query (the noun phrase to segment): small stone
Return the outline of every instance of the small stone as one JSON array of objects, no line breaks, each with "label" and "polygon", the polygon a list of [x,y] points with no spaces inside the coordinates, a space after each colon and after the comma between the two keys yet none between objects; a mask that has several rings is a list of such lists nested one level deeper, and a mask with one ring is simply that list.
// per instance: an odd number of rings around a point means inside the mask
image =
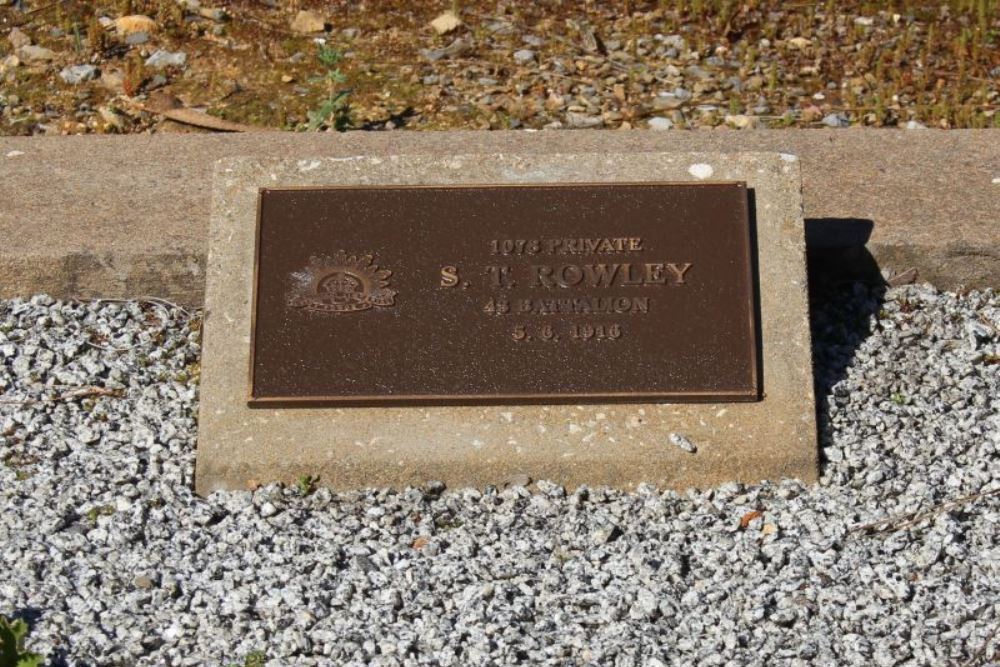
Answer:
[{"label": "small stone", "polygon": [[273,503],[269,502],[264,502],[260,507],[260,515],[264,517],[269,517],[273,516],[278,513],[278,509]]},{"label": "small stone", "polygon": [[905,129],[910,130],[920,130],[927,129],[927,126],[920,122],[915,120],[909,120],[905,125]]},{"label": "small stone", "polygon": [[679,108],[686,102],[686,98],[679,97],[673,93],[665,92],[661,92],[656,95],[653,100],[653,107],[658,110],[670,110]]},{"label": "small stone", "polygon": [[280,79],[282,83],[290,83],[295,81],[295,78],[292,76],[287,74],[283,74]]},{"label": "small stone", "polygon": [[668,118],[662,117],[652,117],[647,122],[649,129],[661,131],[664,130],[671,130],[674,126],[674,122]]},{"label": "small stone", "polygon": [[686,437],[678,433],[672,433],[668,436],[671,443],[672,443],[687,453],[696,453],[697,449],[695,445]]},{"label": "small stone", "polygon": [[603,119],[599,116],[593,116],[577,112],[566,112],[566,122],[571,128],[582,129],[596,127],[603,125]]},{"label": "small stone", "polygon": [[450,33],[459,28],[462,24],[461,20],[453,11],[445,11],[430,22],[430,25],[438,35],[442,35]]},{"label": "small stone", "polygon": [[638,591],[634,605],[634,608],[638,617],[653,620],[659,615],[659,603],[655,595],[647,588],[643,588]]},{"label": "small stone", "polygon": [[461,56],[471,50],[471,44],[461,38],[457,38],[450,44],[444,48],[434,49],[427,49],[421,50],[421,54],[429,61],[434,62],[446,58]]},{"label": "small stone", "polygon": [[322,16],[315,12],[307,10],[300,10],[291,22],[290,26],[293,31],[300,33],[310,33],[323,32],[326,28],[326,21]]},{"label": "small stone", "polygon": [[527,49],[521,49],[514,52],[513,57],[516,63],[520,65],[527,65],[533,63],[535,60],[535,55],[534,51]]},{"label": "small stone", "polygon": [[822,120],[822,123],[827,126],[836,128],[847,127],[850,125],[850,121],[841,113],[827,114]]},{"label": "small stone", "polygon": [[160,49],[155,52],[145,60],[145,64],[150,67],[161,69],[168,67],[183,67],[186,61],[186,54],[182,52],[170,52]]},{"label": "small stone", "polygon": [[133,586],[138,589],[147,590],[151,589],[155,586],[153,579],[148,576],[144,575],[138,575],[133,580]]},{"label": "small stone", "polygon": [[726,124],[735,129],[745,129],[753,127],[756,119],[746,115],[741,114],[729,115],[727,114],[724,119]]},{"label": "small stone", "polygon": [[18,55],[23,62],[31,64],[52,61],[55,57],[55,53],[49,49],[40,46],[32,45],[27,45],[18,50]]},{"label": "small stone", "polygon": [[149,32],[139,31],[141,32],[135,32],[127,35],[125,41],[126,44],[132,46],[144,44],[149,41]]},{"label": "small stone", "polygon": [[198,15],[204,18],[217,22],[226,20],[227,16],[225,9],[221,8],[217,8],[199,7],[197,11]]},{"label": "small stone", "polygon": [[621,529],[616,525],[613,524],[608,526],[602,526],[591,533],[591,543],[598,546],[612,542],[618,539],[623,533]]},{"label": "small stone", "polygon": [[153,19],[145,15],[128,15],[119,18],[114,21],[115,28],[120,33],[124,35],[140,32],[150,33],[156,31],[157,25]]},{"label": "small stone", "polygon": [[123,90],[124,78],[123,73],[119,70],[102,71],[100,79],[100,84],[105,88],[111,91],[120,92]]},{"label": "small stone", "polygon": [[76,85],[93,79],[98,76],[99,71],[94,65],[88,64],[82,64],[65,67],[59,74],[60,78],[65,82],[72,85]]},{"label": "small stone", "polygon": [[14,27],[9,31],[7,38],[14,50],[17,50],[27,46],[31,45],[32,41],[29,36],[18,28]]},{"label": "small stone", "polygon": [[788,40],[788,44],[794,48],[800,50],[804,50],[808,48],[812,44],[811,40],[803,37],[795,37]]}]

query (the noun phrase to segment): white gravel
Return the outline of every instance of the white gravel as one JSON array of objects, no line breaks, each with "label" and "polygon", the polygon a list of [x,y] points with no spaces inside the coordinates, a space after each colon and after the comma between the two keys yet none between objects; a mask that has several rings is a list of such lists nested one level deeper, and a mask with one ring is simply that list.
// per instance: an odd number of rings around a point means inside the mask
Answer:
[{"label": "white gravel", "polygon": [[345,493],[272,486],[200,499],[191,494],[196,433],[198,320],[160,304],[55,302],[45,297],[0,303],[0,613],[26,619],[33,628],[27,646],[59,665],[244,665],[264,655],[269,665],[877,665],[984,665],[1000,655],[1000,295],[989,292],[948,295],[923,286],[894,289],[885,302],[859,285],[814,300],[817,372],[825,465],[821,484],[806,487],[794,481],[675,494],[642,487],[634,495],[594,488],[567,494],[555,484],[450,492],[432,484],[423,489]]}]

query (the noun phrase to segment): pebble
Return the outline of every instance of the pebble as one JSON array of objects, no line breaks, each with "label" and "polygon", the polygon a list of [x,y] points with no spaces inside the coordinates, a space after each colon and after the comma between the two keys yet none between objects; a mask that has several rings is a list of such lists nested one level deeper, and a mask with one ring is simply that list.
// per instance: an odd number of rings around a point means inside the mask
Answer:
[{"label": "pebble", "polygon": [[834,114],[829,114],[824,117],[821,122],[826,126],[836,128],[848,127],[850,124],[850,120],[842,113],[832,113]]},{"label": "pebble", "polygon": [[18,28],[14,27],[7,33],[7,39],[15,51],[24,47],[31,45],[32,41],[29,36]]},{"label": "pebble", "polygon": [[662,117],[654,117],[647,120],[648,127],[653,130],[668,130],[674,128],[674,122],[668,118]]},{"label": "pebble", "polygon": [[456,30],[463,24],[458,15],[452,11],[444,11],[429,23],[436,34],[441,35],[447,34]]},{"label": "pebble", "polygon": [[79,84],[96,78],[99,74],[99,70],[93,65],[87,64],[68,66],[62,69],[59,74],[60,78],[65,82],[72,85]]},{"label": "pebble", "polygon": [[291,29],[295,32],[308,34],[321,32],[325,31],[327,23],[324,17],[314,11],[306,10],[300,10],[292,20],[290,24]]},{"label": "pebble", "polygon": [[594,116],[578,112],[568,111],[566,114],[566,122],[569,127],[577,129],[591,128],[603,125],[603,119],[598,116]]},{"label": "pebble", "polygon": [[35,45],[26,45],[17,50],[17,54],[23,62],[31,64],[51,61],[55,59],[55,53],[51,50],[47,48]]},{"label": "pebble", "polygon": [[677,433],[670,433],[668,437],[671,443],[672,443],[684,451],[692,454],[697,452],[697,448],[688,438],[681,434]]},{"label": "pebble", "polygon": [[527,65],[533,63],[535,60],[535,52],[528,49],[521,49],[514,52],[513,57],[516,63],[520,65]]},{"label": "pebble", "polygon": [[127,35],[135,33],[151,33],[156,31],[158,26],[154,20],[147,15],[128,15],[120,17],[114,21],[114,25],[117,31],[122,34]]},{"label": "pebble", "polygon": [[146,65],[157,69],[161,69],[169,67],[184,67],[187,57],[185,53],[181,52],[169,52],[162,49],[158,49],[145,60]]}]

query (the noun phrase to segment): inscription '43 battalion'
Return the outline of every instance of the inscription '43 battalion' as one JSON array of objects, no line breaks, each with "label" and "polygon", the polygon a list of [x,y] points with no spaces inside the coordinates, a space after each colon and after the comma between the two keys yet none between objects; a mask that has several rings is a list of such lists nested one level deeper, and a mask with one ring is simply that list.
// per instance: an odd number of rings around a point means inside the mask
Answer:
[{"label": "inscription '43 battalion'", "polygon": [[[448,265],[440,268],[440,288],[445,289],[466,289],[476,280],[483,280],[495,292],[481,308],[484,313],[494,316],[594,315],[594,322],[566,324],[536,323],[526,320],[513,324],[511,338],[517,342],[573,340],[582,341],[615,341],[626,335],[628,318],[645,315],[653,305],[653,297],[645,289],[635,294],[634,288],[682,287],[688,284],[693,266],[690,262],[662,261],[646,261],[640,256],[633,260],[630,255],[644,252],[643,239],[639,237],[617,237],[613,238],[571,238],[495,239],[488,242],[489,252],[497,261],[478,269]],[[621,258],[601,257],[610,254],[625,255],[625,261]]]}]

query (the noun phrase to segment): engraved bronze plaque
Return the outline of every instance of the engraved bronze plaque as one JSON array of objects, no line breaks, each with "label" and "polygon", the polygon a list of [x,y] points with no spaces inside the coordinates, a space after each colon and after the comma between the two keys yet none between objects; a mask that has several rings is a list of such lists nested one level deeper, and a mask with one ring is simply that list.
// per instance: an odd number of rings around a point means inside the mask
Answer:
[{"label": "engraved bronze plaque", "polygon": [[527,403],[613,401],[725,402],[758,400],[761,396],[754,265],[754,235],[749,194],[743,182],[288,188],[261,189],[259,199],[249,402],[250,406]]}]

